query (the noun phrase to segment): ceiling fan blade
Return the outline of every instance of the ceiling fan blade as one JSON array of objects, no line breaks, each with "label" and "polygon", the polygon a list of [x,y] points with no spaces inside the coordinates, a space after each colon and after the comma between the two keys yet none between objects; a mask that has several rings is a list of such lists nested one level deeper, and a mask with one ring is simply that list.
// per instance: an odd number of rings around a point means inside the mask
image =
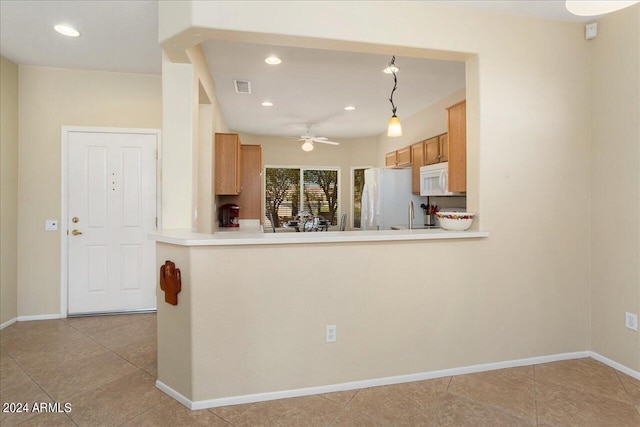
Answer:
[{"label": "ceiling fan blade", "polygon": [[324,137],[314,137],[313,139],[320,141],[325,141],[329,139],[325,137]]},{"label": "ceiling fan blade", "polygon": [[332,145],[340,145],[340,143],[338,142],[326,140],[317,140],[317,138],[315,142],[327,144]]}]

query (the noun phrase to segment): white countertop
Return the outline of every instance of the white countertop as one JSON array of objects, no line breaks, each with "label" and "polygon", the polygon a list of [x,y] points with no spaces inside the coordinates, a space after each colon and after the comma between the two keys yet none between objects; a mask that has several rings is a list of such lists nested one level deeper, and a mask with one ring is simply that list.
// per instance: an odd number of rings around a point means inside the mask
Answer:
[{"label": "white countertop", "polygon": [[472,239],[489,237],[489,233],[485,231],[470,230],[464,231],[449,231],[440,229],[420,230],[347,231],[307,232],[291,233],[268,233],[256,232],[203,234],[187,230],[163,230],[155,232],[149,235],[149,239],[158,242],[184,246],[214,246],[292,244],[321,243],[358,242],[393,241],[424,240],[461,239]]}]

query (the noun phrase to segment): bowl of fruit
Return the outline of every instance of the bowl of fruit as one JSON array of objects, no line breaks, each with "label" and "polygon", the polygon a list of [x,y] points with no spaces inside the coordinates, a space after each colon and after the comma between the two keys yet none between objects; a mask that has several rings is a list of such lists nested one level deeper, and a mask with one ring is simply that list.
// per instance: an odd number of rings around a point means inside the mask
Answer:
[{"label": "bowl of fruit", "polygon": [[468,229],[471,225],[473,221],[475,214],[467,212],[460,212],[440,211],[436,214],[439,220],[440,225],[443,229],[453,231],[463,231]]}]

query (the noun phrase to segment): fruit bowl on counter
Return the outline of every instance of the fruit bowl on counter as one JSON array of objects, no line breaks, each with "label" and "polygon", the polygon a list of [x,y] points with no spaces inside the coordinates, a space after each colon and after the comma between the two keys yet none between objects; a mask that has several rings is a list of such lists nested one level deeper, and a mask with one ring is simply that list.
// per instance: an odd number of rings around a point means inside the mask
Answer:
[{"label": "fruit bowl on counter", "polygon": [[471,225],[473,221],[475,214],[467,212],[459,212],[441,211],[436,213],[440,223],[440,225],[443,229],[453,231],[463,231],[468,229]]}]

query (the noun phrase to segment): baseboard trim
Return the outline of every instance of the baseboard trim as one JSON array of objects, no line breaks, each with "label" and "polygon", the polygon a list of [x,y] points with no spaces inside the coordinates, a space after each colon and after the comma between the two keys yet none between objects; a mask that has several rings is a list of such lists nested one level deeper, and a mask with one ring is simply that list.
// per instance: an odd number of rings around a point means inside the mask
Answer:
[{"label": "baseboard trim", "polygon": [[612,360],[595,352],[591,351],[590,353],[591,357],[611,367],[632,377],[636,379],[640,380],[640,372],[634,370],[626,366]]},{"label": "baseboard trim", "polygon": [[490,363],[412,374],[364,380],[313,387],[279,391],[236,396],[198,401],[192,401],[157,379],[156,384],[158,388],[190,409],[195,410],[231,405],[273,400],[287,398],[358,389],[370,387],[404,383],[450,376],[480,372],[566,360],[590,357],[593,353],[589,351],[575,352]]},{"label": "baseboard trim", "polygon": [[160,381],[160,380],[156,380],[156,387],[185,406],[190,409],[200,409],[198,408],[194,408],[194,402],[193,402],[181,394],[170,387]]},{"label": "baseboard trim", "polygon": [[0,325],[0,330],[2,330],[7,327],[15,323],[18,319],[19,318],[15,317],[1,324]]},{"label": "baseboard trim", "polygon": [[23,316],[19,316],[17,317],[17,321],[31,321],[42,320],[46,320],[59,319],[64,317],[59,314],[48,314],[44,315],[39,315]]}]

